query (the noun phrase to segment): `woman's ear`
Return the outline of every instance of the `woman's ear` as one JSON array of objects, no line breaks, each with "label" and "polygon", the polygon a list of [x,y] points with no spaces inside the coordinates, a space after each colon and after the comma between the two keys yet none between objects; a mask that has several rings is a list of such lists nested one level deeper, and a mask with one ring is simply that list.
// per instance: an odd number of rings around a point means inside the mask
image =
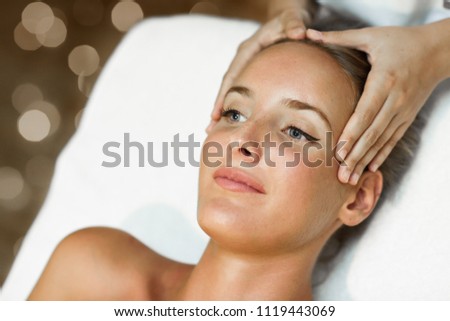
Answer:
[{"label": "woman's ear", "polygon": [[349,226],[354,226],[359,224],[369,216],[375,207],[381,194],[383,183],[383,177],[380,171],[373,172],[369,171],[365,171],[361,176],[357,185],[353,187],[349,193],[346,201],[341,209],[339,217],[343,224]]}]

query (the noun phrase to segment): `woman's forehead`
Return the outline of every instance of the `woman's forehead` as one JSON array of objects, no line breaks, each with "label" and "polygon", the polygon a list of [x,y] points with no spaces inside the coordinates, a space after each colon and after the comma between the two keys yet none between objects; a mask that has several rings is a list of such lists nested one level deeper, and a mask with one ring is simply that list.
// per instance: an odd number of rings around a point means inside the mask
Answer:
[{"label": "woman's forehead", "polygon": [[253,91],[256,98],[269,100],[268,103],[288,99],[298,100],[319,108],[328,116],[333,125],[334,131],[340,132],[353,111],[355,101],[355,95],[350,78],[334,58],[320,48],[299,42],[287,42],[274,45],[262,51],[252,60],[235,81],[234,85],[246,87]]}]

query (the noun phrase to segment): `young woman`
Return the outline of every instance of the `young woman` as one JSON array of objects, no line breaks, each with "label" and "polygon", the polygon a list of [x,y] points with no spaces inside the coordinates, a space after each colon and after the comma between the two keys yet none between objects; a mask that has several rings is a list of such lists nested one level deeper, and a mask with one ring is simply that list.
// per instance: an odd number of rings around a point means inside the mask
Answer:
[{"label": "young woman", "polygon": [[[384,184],[387,189],[398,179],[390,169],[398,168],[387,162],[383,165],[391,168],[364,172],[356,185],[342,184],[337,177],[339,163],[334,159],[330,162],[326,162],[328,145],[335,145],[361,94],[370,66],[364,54],[354,50],[304,41],[289,41],[272,45],[256,55],[235,80],[225,97],[220,120],[211,130],[204,144],[199,183],[198,221],[203,230],[210,236],[210,241],[198,265],[188,265],[170,260],[153,251],[126,233],[109,228],[93,228],[81,230],[66,237],[56,249],[29,299],[36,300],[312,300],[312,272],[320,252],[330,237],[343,226],[356,226],[365,220],[373,211],[380,197]],[[393,153],[398,164],[407,162],[407,146],[400,145]]]}]

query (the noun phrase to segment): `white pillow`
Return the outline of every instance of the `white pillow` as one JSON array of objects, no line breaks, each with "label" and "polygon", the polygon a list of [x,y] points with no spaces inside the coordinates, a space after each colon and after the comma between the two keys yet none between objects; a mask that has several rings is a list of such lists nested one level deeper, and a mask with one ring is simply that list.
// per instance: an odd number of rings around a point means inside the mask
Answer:
[{"label": "white pillow", "polygon": [[[232,58],[239,43],[257,29],[256,23],[215,18],[189,16],[153,19],[142,22],[127,35],[103,70],[90,99],[79,129],[59,157],[54,178],[45,204],[26,237],[3,288],[3,299],[25,299],[35,284],[56,244],[69,233],[82,227],[100,225],[122,228],[163,254],[175,259],[193,263],[199,259],[207,239],[196,223],[197,178],[198,168],[190,166],[178,167],[173,164],[173,158],[169,157],[170,166],[163,168],[137,166],[137,148],[132,149],[133,161],[131,167],[105,168],[101,164],[112,159],[103,154],[103,144],[112,141],[124,143],[124,133],[129,133],[132,141],[154,143],[156,151],[161,151],[161,142],[173,142],[173,136],[178,133],[181,141],[186,141],[192,132],[199,143],[205,138],[204,130],[223,74]],[[449,210],[445,200],[450,173],[446,163],[450,156],[446,128],[450,122],[450,97],[447,91],[432,118],[425,134],[423,147],[395,203],[388,203],[379,212],[364,236],[341,253],[328,279],[316,289],[316,299],[450,299],[450,288],[441,285],[450,283],[450,276],[445,272],[450,264],[450,257],[446,254],[450,244],[450,236],[443,232],[450,222]],[[186,162],[188,155],[184,150],[179,157]],[[196,148],[195,159],[199,159],[200,149]],[[155,159],[160,160],[162,155],[155,155]]]}]

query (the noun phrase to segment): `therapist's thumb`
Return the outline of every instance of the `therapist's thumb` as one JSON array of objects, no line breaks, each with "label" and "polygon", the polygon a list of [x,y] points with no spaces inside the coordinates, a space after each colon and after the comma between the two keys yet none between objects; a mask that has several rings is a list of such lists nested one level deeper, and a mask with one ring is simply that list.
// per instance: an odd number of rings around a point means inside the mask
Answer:
[{"label": "therapist's thumb", "polygon": [[329,44],[333,44],[343,46],[360,49],[364,49],[367,39],[364,33],[364,29],[354,29],[342,31],[333,31],[323,32],[313,29],[308,29],[306,34],[307,38],[312,40]]},{"label": "therapist's thumb", "polygon": [[301,12],[294,11],[288,10],[282,14],[280,19],[282,31],[285,33],[288,38],[295,39],[300,39],[305,38],[306,34],[306,28]]}]

